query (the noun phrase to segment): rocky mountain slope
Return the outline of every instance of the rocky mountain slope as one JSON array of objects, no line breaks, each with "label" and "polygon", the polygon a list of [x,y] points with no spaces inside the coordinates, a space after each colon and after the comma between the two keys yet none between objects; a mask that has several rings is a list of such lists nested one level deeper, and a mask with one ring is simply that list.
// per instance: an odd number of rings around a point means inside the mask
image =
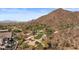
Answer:
[{"label": "rocky mountain slope", "polygon": [[39,18],[32,22],[30,23],[33,24],[45,24],[49,26],[54,30],[55,30],[51,36],[51,48],[49,49],[79,49],[79,12],[74,12],[65,10],[61,8],[58,9],[50,13]]}]

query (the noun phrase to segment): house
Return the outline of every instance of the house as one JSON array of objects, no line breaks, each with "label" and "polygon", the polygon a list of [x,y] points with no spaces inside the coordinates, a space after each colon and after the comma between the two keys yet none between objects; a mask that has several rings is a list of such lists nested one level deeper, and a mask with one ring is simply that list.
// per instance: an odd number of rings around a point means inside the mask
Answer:
[{"label": "house", "polygon": [[16,42],[12,36],[12,32],[10,32],[7,30],[0,30],[0,49],[7,49],[5,50],[9,49],[13,49],[13,47],[16,43]]},{"label": "house", "polygon": [[0,30],[0,45],[2,41],[4,38],[11,38],[12,34],[12,33],[7,30]]}]

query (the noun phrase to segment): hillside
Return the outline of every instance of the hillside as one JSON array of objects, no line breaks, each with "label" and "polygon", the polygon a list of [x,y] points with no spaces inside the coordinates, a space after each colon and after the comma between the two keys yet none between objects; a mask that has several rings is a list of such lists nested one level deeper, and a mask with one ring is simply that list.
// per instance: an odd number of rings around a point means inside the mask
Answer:
[{"label": "hillside", "polygon": [[35,21],[35,23],[39,23],[46,24],[50,26],[53,26],[53,28],[58,29],[59,29],[60,24],[62,23],[66,23],[69,24],[67,23],[72,24],[72,23],[75,24],[79,23],[79,21],[77,16],[78,15],[73,12],[69,11],[68,11],[60,8],[50,13],[39,18]]},{"label": "hillside", "polygon": [[32,24],[45,24],[49,26],[54,30],[55,30],[51,37],[52,37],[51,40],[51,44],[52,48],[50,49],[79,49],[79,33],[78,35],[79,31],[79,12],[74,12],[65,10],[61,8],[58,9],[50,13],[39,18],[35,20]]}]

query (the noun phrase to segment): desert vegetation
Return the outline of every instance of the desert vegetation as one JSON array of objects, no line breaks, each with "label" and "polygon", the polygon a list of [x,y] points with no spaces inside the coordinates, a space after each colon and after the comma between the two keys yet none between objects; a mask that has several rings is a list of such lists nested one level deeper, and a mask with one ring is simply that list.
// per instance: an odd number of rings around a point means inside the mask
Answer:
[{"label": "desert vegetation", "polygon": [[16,45],[17,43],[16,48],[18,50],[64,50],[75,49],[79,49],[79,16],[78,18],[79,14],[74,13],[76,12],[67,11],[62,9],[58,9],[52,12],[47,15],[41,17],[33,21],[27,22],[11,23],[0,24],[0,29],[2,30],[6,29],[10,32],[12,33],[12,38],[15,39],[16,43],[17,41]]},{"label": "desert vegetation", "polygon": [[[12,31],[12,36],[17,42],[17,49],[22,49],[20,50],[24,49],[22,50],[29,49],[35,50],[38,49],[47,49],[49,46],[48,42],[49,43],[50,42],[49,38],[50,40],[50,35],[55,31],[52,31],[51,27],[48,26],[44,24],[40,24],[28,25],[23,24],[21,25],[20,23],[18,27],[17,25],[18,23],[14,25],[12,24],[8,24],[7,26],[7,24],[3,26],[1,26],[1,28],[2,30],[4,26],[4,28],[7,27],[9,28],[5,28],[8,29],[11,33]],[[10,25],[12,27],[9,27]]]}]

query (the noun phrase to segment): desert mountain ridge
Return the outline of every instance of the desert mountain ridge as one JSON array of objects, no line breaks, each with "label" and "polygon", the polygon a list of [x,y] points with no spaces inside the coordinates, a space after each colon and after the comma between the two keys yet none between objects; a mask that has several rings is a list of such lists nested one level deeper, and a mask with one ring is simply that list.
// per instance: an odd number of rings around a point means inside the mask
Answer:
[{"label": "desert mountain ridge", "polygon": [[31,26],[33,24],[37,24],[35,25],[40,24],[44,24],[51,27],[52,29],[53,30],[54,30],[53,34],[51,36],[51,40],[50,41],[52,48],[50,49],[59,49],[57,50],[61,49],[59,50],[63,49],[61,50],[74,49],[79,49],[79,12],[77,11],[78,12],[74,12],[62,9],[63,8],[58,8],[60,9],[57,9],[53,11],[46,15],[42,16],[35,20],[31,22]]},{"label": "desert mountain ridge", "polygon": [[46,15],[42,16],[37,19],[32,21],[31,23],[34,24],[38,24],[38,23],[42,24],[46,24],[56,29],[58,29],[61,23],[67,24],[65,23],[70,24],[78,24],[79,22],[79,12],[74,12],[62,9],[63,8],[58,8],[60,9],[57,9],[53,11]]}]

